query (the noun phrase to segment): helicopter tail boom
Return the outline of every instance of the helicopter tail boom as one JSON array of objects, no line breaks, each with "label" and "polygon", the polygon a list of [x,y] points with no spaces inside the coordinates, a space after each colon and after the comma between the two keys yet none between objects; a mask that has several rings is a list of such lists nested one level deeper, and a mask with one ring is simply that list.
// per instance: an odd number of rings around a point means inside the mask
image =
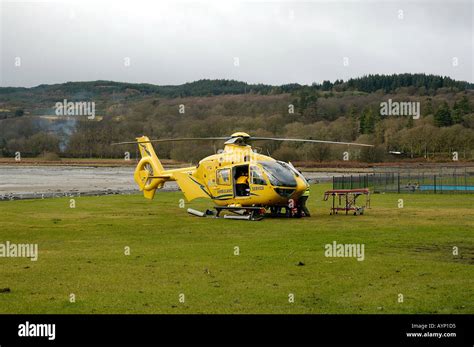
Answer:
[{"label": "helicopter tail boom", "polygon": [[168,170],[165,170],[163,166],[155,152],[151,142],[145,135],[136,139],[140,150],[141,158],[135,170],[134,178],[140,189],[143,193],[145,198],[153,199],[156,189],[162,188],[165,182],[170,181],[176,181],[180,187],[185,192],[185,196],[190,200],[205,195],[201,191],[203,186],[194,179],[193,184],[189,188],[189,177],[188,176],[192,174],[196,168],[192,167]]}]

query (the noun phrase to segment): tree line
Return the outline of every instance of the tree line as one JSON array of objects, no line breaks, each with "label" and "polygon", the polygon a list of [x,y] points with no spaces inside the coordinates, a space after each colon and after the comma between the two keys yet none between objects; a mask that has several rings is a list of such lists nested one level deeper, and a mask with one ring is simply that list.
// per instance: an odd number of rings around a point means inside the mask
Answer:
[{"label": "tree line", "polygon": [[[374,148],[362,150],[337,146],[267,143],[256,143],[259,150],[285,160],[341,160],[343,152],[349,151],[351,160],[372,161],[384,161],[399,160],[404,157],[432,160],[449,160],[452,151],[458,151],[460,160],[474,160],[474,93],[465,82],[454,83],[449,79],[436,76],[417,74],[408,79],[406,75],[374,76],[346,81],[324,82],[320,85],[302,86],[295,84],[267,89],[265,85],[250,85],[244,82],[203,80],[191,83],[181,90],[176,89],[166,97],[156,91],[155,86],[95,81],[49,86],[39,86],[42,92],[20,89],[16,91],[0,89],[0,109],[22,110],[21,115],[0,120],[0,155],[12,157],[17,150],[28,156],[42,155],[46,152],[71,157],[123,157],[125,152],[136,155],[135,145],[125,148],[110,146],[112,142],[132,140],[137,136],[146,135],[152,138],[225,136],[237,131],[245,131],[254,135],[308,138],[349,142],[354,141],[375,144]],[[83,118],[52,121],[35,115],[48,113],[48,108],[69,93],[80,99],[98,95],[96,99],[98,117],[94,121]],[[161,157],[194,162],[222,147],[222,142],[160,144],[156,148]],[[387,99],[421,103],[421,114],[419,120],[409,116],[383,116],[379,106]],[[22,102],[18,96],[27,92],[29,102]],[[403,156],[393,157],[388,151],[401,151]],[[396,89],[387,93],[385,86]],[[31,106],[36,99],[36,109]],[[365,88],[372,91],[360,91]]]}]

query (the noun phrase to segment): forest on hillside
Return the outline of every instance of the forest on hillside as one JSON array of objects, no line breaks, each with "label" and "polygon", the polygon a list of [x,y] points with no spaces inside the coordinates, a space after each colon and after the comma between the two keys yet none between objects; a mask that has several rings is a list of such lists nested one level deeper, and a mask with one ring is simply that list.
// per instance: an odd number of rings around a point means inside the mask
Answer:
[{"label": "forest on hillside", "polygon": [[[252,135],[288,137],[367,143],[374,144],[373,148],[360,150],[354,147],[305,144],[258,143],[259,150],[283,160],[308,160],[315,161],[342,160],[342,152],[349,151],[351,160],[370,162],[392,161],[404,158],[419,158],[423,160],[450,160],[453,152],[459,152],[459,160],[474,160],[474,93],[472,84],[438,76],[418,74],[374,75],[345,81],[340,80],[307,86],[292,84],[280,86],[252,85],[244,82],[220,80],[203,80],[176,86],[160,86],[102,81],[88,82],[73,82],[56,85],[43,85],[32,88],[0,88],[0,156],[14,156],[15,152],[21,152],[23,156],[39,156],[49,153],[70,157],[123,157],[126,150],[135,155],[135,148],[110,146],[112,142],[132,140],[137,136],[146,135],[152,138],[225,136],[237,131],[244,131]],[[194,162],[222,147],[222,142],[198,143],[160,144],[156,149],[160,157]],[[97,118],[92,119],[76,116],[55,119],[54,104],[65,100],[76,101],[95,101]],[[418,103],[420,112],[419,117],[399,114],[383,114],[380,104],[389,102]],[[394,158],[388,151],[395,151],[404,153]]]}]

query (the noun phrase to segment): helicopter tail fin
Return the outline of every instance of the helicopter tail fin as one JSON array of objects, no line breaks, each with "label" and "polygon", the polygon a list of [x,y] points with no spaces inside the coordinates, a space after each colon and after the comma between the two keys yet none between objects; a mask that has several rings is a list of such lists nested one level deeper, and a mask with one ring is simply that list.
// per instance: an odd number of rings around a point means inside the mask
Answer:
[{"label": "helicopter tail fin", "polygon": [[141,154],[141,158],[134,172],[134,179],[141,191],[143,191],[145,198],[153,199],[155,192],[157,188],[162,188],[164,183],[170,178],[163,167],[150,142],[148,137],[143,136],[136,139]]}]

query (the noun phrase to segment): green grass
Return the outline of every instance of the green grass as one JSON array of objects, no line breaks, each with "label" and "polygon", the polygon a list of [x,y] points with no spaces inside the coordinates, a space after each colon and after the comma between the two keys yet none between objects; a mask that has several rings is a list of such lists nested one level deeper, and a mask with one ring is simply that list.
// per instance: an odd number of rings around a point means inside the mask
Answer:
[{"label": "green grass", "polygon": [[[313,186],[309,206],[314,216],[302,219],[270,219],[254,222],[192,217],[178,206],[182,193],[158,193],[151,203],[140,195],[121,196],[81,197],[76,199],[76,209],[69,208],[69,198],[0,202],[0,242],[38,243],[39,259],[35,262],[22,258],[0,258],[0,288],[10,288],[11,292],[0,293],[0,313],[474,313],[474,195],[413,195],[381,194],[372,196],[372,207],[363,216],[329,215],[329,202],[322,202],[323,192],[329,185]],[[363,243],[365,247],[365,261],[358,261],[354,258],[329,258],[324,256],[324,245],[334,241],[341,243]],[[202,210],[213,205],[208,199],[185,205]],[[295,294],[295,303],[288,303],[289,292]],[[185,304],[178,301],[179,293],[185,293]],[[397,208],[399,198],[404,199],[404,209]],[[453,246],[459,247],[459,256],[452,255]],[[70,293],[75,293],[76,303],[69,302]],[[404,295],[404,303],[397,302],[399,292]],[[125,246],[131,247],[131,255],[124,255]],[[234,246],[240,247],[240,255],[234,255]]]}]

